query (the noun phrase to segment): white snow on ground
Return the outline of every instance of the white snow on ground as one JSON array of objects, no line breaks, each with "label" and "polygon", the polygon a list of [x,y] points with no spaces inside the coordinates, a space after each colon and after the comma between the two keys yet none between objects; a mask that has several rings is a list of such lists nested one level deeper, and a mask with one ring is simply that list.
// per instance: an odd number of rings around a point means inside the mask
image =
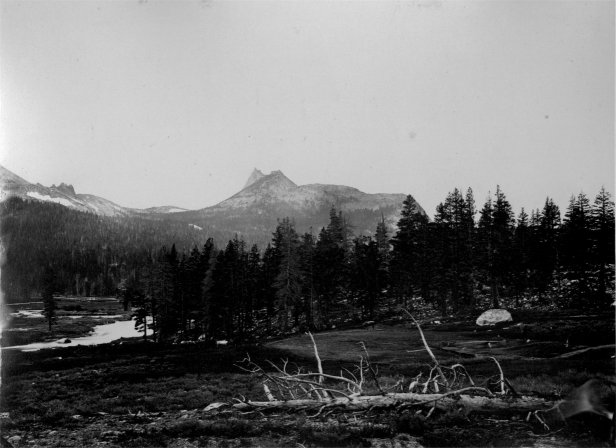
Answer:
[{"label": "white snow on ground", "polygon": [[87,314],[89,315],[78,315],[60,316],[57,317],[66,317],[72,319],[77,319],[85,317],[95,318],[109,318],[109,319],[113,318],[117,319],[123,317],[123,315],[91,315]]},{"label": "white snow on ground", "polygon": [[27,195],[35,199],[41,200],[44,201],[53,202],[69,207],[73,207],[74,203],[64,198],[55,198],[48,195],[43,195],[37,192],[28,192]]},{"label": "white snow on ground", "polygon": [[13,349],[24,351],[37,351],[42,349],[83,345],[94,345],[108,343],[121,338],[139,337],[143,334],[134,329],[135,325],[134,319],[129,321],[120,321],[109,324],[95,326],[93,333],[87,336],[71,339],[71,343],[64,343],[65,338],[50,342],[33,343],[19,346],[4,347],[2,350]]},{"label": "white snow on ground", "polygon": [[167,213],[173,213],[186,211],[185,209],[175,208],[171,208],[166,210]]},{"label": "white snow on ground", "polygon": [[35,318],[43,318],[43,310],[21,310],[19,311],[10,313],[10,315],[14,317]]},{"label": "white snow on ground", "polygon": [[190,224],[188,225],[198,230],[203,230],[203,228],[194,224]]},{"label": "white snow on ground", "polygon": [[42,301],[35,301],[31,302],[27,302],[17,303],[13,303],[9,304],[12,306],[23,305],[28,305],[36,303],[36,304],[43,303]]}]

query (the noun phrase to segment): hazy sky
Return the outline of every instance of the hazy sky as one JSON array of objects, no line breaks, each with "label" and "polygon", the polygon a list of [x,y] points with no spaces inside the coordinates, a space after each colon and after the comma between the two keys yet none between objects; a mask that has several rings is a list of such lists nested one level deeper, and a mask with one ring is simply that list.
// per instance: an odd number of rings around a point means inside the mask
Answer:
[{"label": "hazy sky", "polygon": [[198,209],[225,199],[240,189],[255,166],[266,172],[279,169],[297,184],[326,183],[350,185],[366,192],[411,193],[432,216],[435,208],[454,187],[473,187],[479,207],[499,183],[516,211],[540,207],[549,194],[564,210],[571,194],[583,190],[593,199],[602,185],[614,191],[614,1],[409,1],[405,2],[159,1],[0,1],[0,163],[33,183],[72,183],[78,192],[97,194],[125,206],[140,207],[169,204]]}]

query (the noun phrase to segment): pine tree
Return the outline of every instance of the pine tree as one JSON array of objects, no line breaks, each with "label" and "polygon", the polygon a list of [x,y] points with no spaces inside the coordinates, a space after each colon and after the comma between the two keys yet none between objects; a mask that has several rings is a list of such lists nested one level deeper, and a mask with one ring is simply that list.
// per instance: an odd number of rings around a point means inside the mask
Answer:
[{"label": "pine tree", "polygon": [[389,256],[390,252],[391,246],[390,240],[388,234],[388,229],[383,216],[382,215],[380,223],[378,222],[375,233],[375,239],[378,249],[381,258],[385,259]]},{"label": "pine tree", "polygon": [[308,330],[314,330],[316,327],[315,322],[320,318],[315,308],[315,302],[318,296],[316,291],[315,280],[315,274],[317,267],[315,263],[316,243],[314,237],[311,232],[307,232],[302,236],[299,248],[300,267],[302,274],[302,284],[303,288],[302,293],[304,304],[305,323]]},{"label": "pine tree", "polygon": [[134,277],[129,278],[124,285],[124,290],[120,293],[128,296],[133,309],[132,317],[135,319],[135,329],[143,333],[144,340],[148,340],[148,320],[152,313],[152,303],[147,294],[148,280],[147,268],[143,267]]},{"label": "pine tree", "polygon": [[561,243],[563,258],[563,264],[566,270],[564,274],[568,282],[567,291],[574,306],[583,307],[590,305],[589,300],[591,293],[590,277],[589,277],[592,241],[591,236],[591,220],[589,200],[583,192],[576,197],[572,197],[567,210],[563,224]]},{"label": "pine tree", "polygon": [[613,301],[614,289],[615,240],[614,205],[609,192],[608,193],[603,186],[596,197],[590,212],[591,216],[592,238],[592,261],[597,273],[596,284],[596,302],[598,306],[603,306],[608,305]]},{"label": "pine tree", "polygon": [[[463,198],[457,187],[453,192],[449,193],[444,203],[438,204],[435,218],[434,227],[437,237],[437,244],[435,254],[437,270],[436,280],[441,298],[441,307],[445,313],[448,305],[452,306],[456,311],[462,308],[474,306],[473,275],[474,202],[471,191],[467,192],[467,199]],[[447,302],[446,297],[450,297]]]},{"label": "pine tree", "polygon": [[516,301],[516,306],[520,307],[520,297],[526,294],[529,288],[530,274],[530,240],[529,217],[523,207],[517,219],[517,224],[515,228],[514,235],[512,266],[513,288]]},{"label": "pine tree", "polygon": [[179,276],[179,263],[177,250],[174,243],[169,251],[164,246],[159,255],[159,265],[161,269],[159,296],[158,306],[156,310],[157,314],[158,335],[161,340],[167,339],[174,336],[178,330],[181,317],[181,312]]},{"label": "pine tree", "polygon": [[493,220],[494,230],[493,234],[495,238],[494,243],[494,262],[496,278],[496,293],[498,298],[499,287],[505,288],[510,284],[510,280],[509,276],[512,256],[512,245],[514,225],[514,215],[510,204],[501,190],[499,186],[497,186],[496,198],[493,216]]},{"label": "pine tree", "polygon": [[252,245],[247,257],[246,275],[247,295],[244,305],[244,313],[247,327],[251,329],[254,323],[254,313],[260,299],[260,286],[262,266],[261,265],[261,255],[258,246],[256,244]]},{"label": "pine tree", "polygon": [[493,308],[500,308],[500,296],[506,287],[511,284],[510,269],[512,254],[512,244],[514,224],[514,218],[511,206],[498,185],[494,203],[489,197],[480,213],[478,228],[478,256],[484,283],[489,287]]},{"label": "pine tree", "polygon": [[538,225],[536,233],[537,243],[536,250],[534,254],[536,271],[535,282],[539,295],[542,300],[549,287],[560,278],[558,272],[560,263],[559,256],[559,238],[561,221],[559,208],[552,199],[548,197],[541,212],[537,212],[538,220]]},{"label": "pine tree", "polygon": [[466,193],[463,215],[462,231],[464,232],[462,239],[464,260],[465,266],[464,272],[468,277],[465,282],[465,296],[469,307],[474,308],[476,305],[475,301],[476,251],[476,226],[475,217],[477,212],[475,204],[474,195],[472,190],[469,186]]},{"label": "pine tree", "polygon": [[378,277],[379,293],[388,287],[390,279],[389,271],[391,259],[391,245],[386,224],[383,215],[381,220],[377,225],[375,233],[375,241],[378,253],[377,264],[378,262]]},{"label": "pine tree", "polygon": [[354,248],[352,254],[352,267],[351,286],[359,300],[359,305],[362,311],[362,317],[372,319],[374,318],[376,303],[380,292],[381,286],[379,282],[379,272],[380,268],[378,243],[365,235],[354,239]]},{"label": "pine tree", "polygon": [[274,284],[276,291],[277,305],[280,318],[281,326],[284,331],[288,330],[289,321],[288,323],[289,311],[293,314],[295,326],[299,324],[299,316],[301,309],[302,275],[301,276],[299,253],[299,238],[295,230],[294,225],[289,218],[285,218],[277,225],[276,235],[280,237],[275,241],[276,247],[280,254],[280,263],[278,272]]},{"label": "pine tree", "polygon": [[225,334],[228,319],[227,315],[228,287],[229,289],[227,270],[228,272],[227,261],[225,255],[225,250],[217,250],[215,258],[212,262],[204,280],[204,287],[206,326],[207,334],[210,339],[214,339],[230,337],[230,335]]},{"label": "pine tree", "polygon": [[272,328],[272,320],[275,314],[275,310],[274,305],[276,301],[276,292],[274,285],[280,264],[280,253],[270,244],[268,244],[263,253],[260,287],[260,307],[265,307],[267,329],[269,333]]},{"label": "pine tree", "polygon": [[[144,332],[144,337],[147,338],[147,334],[148,326],[152,332],[152,336],[154,340],[158,340],[158,331],[159,327],[158,320],[158,312],[160,301],[160,274],[161,270],[156,259],[150,259],[148,263],[141,268],[140,275],[140,288],[144,294],[142,300],[133,304],[136,308],[134,315],[136,319],[135,328]],[[148,324],[148,316],[152,317],[151,324]]]},{"label": "pine tree", "polygon": [[236,235],[234,239],[229,242],[225,250],[225,260],[227,289],[225,305],[224,320],[226,337],[232,337],[237,336],[242,339],[247,338],[247,316],[243,313],[248,295],[246,279],[247,277],[247,261],[248,255],[245,241]]},{"label": "pine tree", "polygon": [[183,268],[180,277],[182,278],[183,290],[183,300],[184,310],[182,314],[182,329],[189,332],[195,329],[193,326],[199,320],[199,309],[201,304],[202,290],[202,282],[206,272],[203,265],[203,255],[195,245],[189,255],[182,264]]},{"label": "pine tree", "polygon": [[54,296],[56,285],[55,275],[53,269],[48,266],[45,270],[42,281],[43,283],[42,292],[43,310],[43,314],[48,323],[49,332],[52,332],[52,324],[56,322],[56,314],[57,304]]},{"label": "pine tree", "polygon": [[428,218],[417,206],[410,194],[404,201],[400,219],[397,225],[398,231],[391,241],[392,246],[390,270],[391,281],[395,296],[407,306],[409,301],[416,293],[424,295],[424,299],[428,299],[431,284],[430,259],[428,243],[429,239]]},{"label": "pine tree", "polygon": [[341,212],[337,212],[334,207],[330,211],[330,221],[327,227],[323,228],[320,233],[316,245],[315,262],[319,269],[315,276],[315,288],[318,294],[321,316],[327,320],[333,307],[339,305],[345,297],[346,290],[348,292],[349,272],[348,265],[350,250],[350,226],[343,217]]}]

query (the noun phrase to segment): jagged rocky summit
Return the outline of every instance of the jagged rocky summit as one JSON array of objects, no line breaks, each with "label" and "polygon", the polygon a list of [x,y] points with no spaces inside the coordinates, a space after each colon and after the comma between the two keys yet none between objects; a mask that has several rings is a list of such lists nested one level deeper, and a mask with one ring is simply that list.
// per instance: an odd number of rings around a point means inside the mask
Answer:
[{"label": "jagged rocky summit", "polygon": [[33,184],[13,173],[4,167],[0,165],[0,202],[11,197],[19,197],[25,200],[56,203],[72,209],[104,216],[129,216],[147,213],[167,213],[186,210],[172,206],[156,207],[143,210],[124,207],[104,198],[90,194],[77,194],[72,184],[61,183],[57,186],[46,187],[38,183]]}]

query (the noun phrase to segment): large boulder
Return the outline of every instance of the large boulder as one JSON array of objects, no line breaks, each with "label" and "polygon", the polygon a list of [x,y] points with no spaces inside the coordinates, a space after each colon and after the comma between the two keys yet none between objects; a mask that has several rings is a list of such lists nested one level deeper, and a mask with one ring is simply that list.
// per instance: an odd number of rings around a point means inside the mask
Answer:
[{"label": "large boulder", "polygon": [[491,309],[482,313],[477,319],[476,324],[480,326],[492,325],[496,324],[500,322],[507,322],[512,321],[512,316],[507,310],[503,309]]}]

